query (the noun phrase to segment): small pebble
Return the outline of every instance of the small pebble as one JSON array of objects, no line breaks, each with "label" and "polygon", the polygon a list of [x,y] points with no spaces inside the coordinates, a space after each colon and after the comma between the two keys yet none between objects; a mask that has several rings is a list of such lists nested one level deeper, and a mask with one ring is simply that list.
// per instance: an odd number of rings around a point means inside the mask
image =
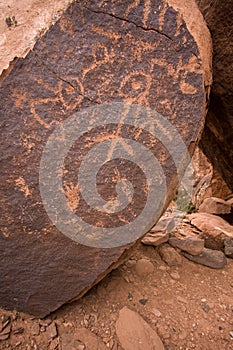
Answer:
[{"label": "small pebble", "polygon": [[12,330],[13,335],[14,334],[20,334],[24,333],[24,328],[23,327],[19,327]]},{"label": "small pebble", "polygon": [[124,280],[128,283],[130,283],[130,281],[128,277],[129,276],[124,276]]},{"label": "small pebble", "polygon": [[38,323],[33,323],[31,327],[31,334],[34,335],[39,335],[40,331],[40,327]]},{"label": "small pebble", "polygon": [[187,304],[188,302],[186,299],[180,296],[177,297],[177,301],[179,301],[179,302]]},{"label": "small pebble", "polygon": [[178,272],[171,272],[170,275],[174,280],[179,280],[180,278],[180,276]]},{"label": "small pebble", "polygon": [[203,310],[204,311],[207,313],[209,312],[210,308],[208,304],[204,303],[203,304],[202,302],[201,307]]},{"label": "small pebble", "polygon": [[[84,350],[85,349],[85,345],[81,344],[80,343],[77,347],[77,350]],[[108,344],[107,343],[107,345],[108,345]]]},{"label": "small pebble", "polygon": [[131,301],[133,300],[133,295],[130,293],[128,293],[128,300]]},{"label": "small pebble", "polygon": [[158,310],[154,308],[152,310],[153,314],[157,317],[160,317],[161,316],[161,312]]},{"label": "small pebble", "polygon": [[52,322],[52,320],[48,319],[44,320],[39,320],[39,325],[44,327],[48,327]]},{"label": "small pebble", "polygon": [[57,335],[57,330],[56,325],[55,323],[51,323],[47,328],[47,329],[46,331],[49,336],[50,339],[52,339],[56,337]]},{"label": "small pebble", "polygon": [[139,277],[144,277],[154,272],[154,266],[152,262],[150,260],[146,259],[143,258],[143,259],[138,260],[135,266],[135,268],[136,272]]},{"label": "small pebble", "polygon": [[167,267],[162,265],[162,266],[159,267],[159,270],[164,271],[168,270],[167,269]]},{"label": "small pebble", "polygon": [[134,266],[135,266],[136,262],[136,260],[132,259],[128,260],[125,264],[128,268],[130,268]]}]

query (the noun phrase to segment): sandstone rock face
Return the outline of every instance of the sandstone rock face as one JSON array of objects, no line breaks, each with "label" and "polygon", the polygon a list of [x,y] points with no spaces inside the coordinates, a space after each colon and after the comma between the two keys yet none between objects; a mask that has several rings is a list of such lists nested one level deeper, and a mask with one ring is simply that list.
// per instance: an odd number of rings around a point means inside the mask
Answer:
[{"label": "sandstone rock face", "polygon": [[217,215],[223,214],[227,214],[231,213],[231,205],[225,201],[219,198],[215,197],[208,197],[210,198],[206,198],[202,204],[200,205],[199,210],[200,212],[204,212]]},{"label": "sandstone rock face", "polygon": [[38,37],[42,36],[46,29],[56,22],[62,13],[72,1],[70,0],[58,0],[55,2],[49,2],[45,0],[21,0],[20,2],[13,0],[9,0],[5,1],[1,1],[0,6],[1,19],[0,28],[1,43],[0,50],[0,73],[9,66],[10,62],[14,60],[17,57],[25,57],[28,52],[32,49],[35,44]]},{"label": "sandstone rock face", "polygon": [[[155,198],[161,207],[166,206],[173,196],[177,185],[177,173],[173,157],[166,148],[166,140],[178,141],[169,134],[169,130],[165,128],[163,141],[154,139],[148,119],[145,123],[145,130],[123,122],[129,108],[133,108],[133,116],[142,115],[141,108],[148,108],[161,114],[166,121],[179,132],[191,155],[203,127],[205,115],[206,88],[211,83],[211,46],[208,31],[195,4],[183,5],[178,1],[172,0],[168,4],[162,1],[152,1],[149,7],[126,1],[119,3],[112,1],[101,3],[94,1],[80,1],[71,5],[61,18],[38,42],[26,58],[15,61],[1,78],[0,95],[2,105],[1,112],[1,169],[0,302],[2,307],[28,312],[37,316],[43,317],[63,304],[81,296],[126,257],[133,244],[131,236],[130,242],[121,247],[122,241],[120,237],[115,247],[96,245],[108,230],[129,227],[144,209],[148,201],[147,178],[139,166],[118,155],[112,158],[120,143],[128,157],[139,153],[125,141],[144,145],[158,161],[165,175],[167,194],[165,204]],[[96,187],[102,199],[110,205],[117,197],[116,183],[121,179],[130,181],[134,192],[129,205],[113,214],[109,206],[105,212],[94,208],[85,201],[86,195],[94,196],[94,191],[87,186],[85,193],[81,194],[78,174],[83,160],[89,151],[102,141],[111,142],[106,157],[107,161],[95,175]],[[89,125],[73,144],[65,131],[65,126],[75,112],[83,113],[74,126],[73,136],[80,131],[77,126]],[[121,116],[119,123],[110,122],[106,124],[105,115],[97,126],[94,112],[105,104],[109,107],[105,111],[109,117]],[[141,237],[155,224],[159,217],[156,212],[152,219],[146,222],[143,230],[138,232],[136,239]],[[90,231],[71,229],[68,235],[63,233],[75,221],[80,219]],[[103,155],[92,153],[94,158],[90,168],[84,168],[88,184],[92,169]],[[55,206],[66,199],[64,212],[72,213],[61,221],[64,213]],[[44,149],[48,150],[48,142],[52,149],[48,163],[44,163]],[[114,115],[110,106],[123,105],[125,109]],[[76,238],[76,234],[92,241],[92,245],[82,243]],[[61,159],[64,146],[68,146],[67,156]],[[56,176],[48,170],[51,166],[56,168]],[[51,191],[54,185],[59,191]],[[134,234],[134,229],[126,232]]]},{"label": "sandstone rock face", "polygon": [[232,193],[232,192],[229,187],[220,175],[219,172],[214,169],[213,170],[211,182],[211,196],[220,198],[225,199],[229,197]]},{"label": "sandstone rock face", "polygon": [[226,200],[230,196],[232,192],[218,172],[214,169],[212,165],[204,154],[198,146],[195,150],[192,160],[192,163],[194,171],[194,188],[192,196],[192,201],[196,208],[198,209],[205,199],[211,197],[217,197]]},{"label": "sandstone rock face", "polygon": [[220,174],[233,192],[233,179],[232,175],[233,171],[233,117],[233,87],[232,83],[233,77],[233,63],[232,59],[233,43],[232,36],[230,35],[232,28],[232,23],[233,9],[231,0],[222,1],[202,0],[195,0],[203,14],[211,33],[213,42],[213,85],[211,94],[209,110],[203,134],[200,142],[200,146],[215,168]]}]

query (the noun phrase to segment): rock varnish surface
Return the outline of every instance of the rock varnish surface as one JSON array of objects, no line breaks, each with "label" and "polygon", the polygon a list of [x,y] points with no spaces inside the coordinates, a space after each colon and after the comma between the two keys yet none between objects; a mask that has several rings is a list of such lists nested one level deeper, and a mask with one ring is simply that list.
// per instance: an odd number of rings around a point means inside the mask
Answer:
[{"label": "rock varnish surface", "polygon": [[[82,245],[63,235],[50,220],[44,208],[39,189],[39,166],[43,150],[49,137],[55,128],[75,112],[106,103],[119,102],[144,106],[156,111],[177,129],[191,155],[203,128],[205,118],[206,98],[211,80],[211,48],[210,37],[203,19],[194,2],[172,1],[149,1],[142,5],[131,1],[118,2],[80,1],[72,4],[55,25],[51,27],[24,59],[15,60],[1,78],[0,92],[1,108],[1,170],[0,299],[0,307],[23,311],[42,317],[48,314],[63,304],[81,296],[126,257],[133,244],[111,249],[95,248]],[[79,190],[77,186],[78,152],[87,148],[99,138],[96,129],[93,135],[72,148],[65,162],[63,189],[70,207],[78,215],[90,215],[86,220],[91,221],[94,217],[79,196]],[[140,139],[139,135],[126,128],[121,129],[121,137],[147,144],[159,161],[166,177],[167,191],[166,206],[173,196],[177,185],[176,169],[168,151],[160,142],[155,143],[145,135]],[[112,200],[111,193],[116,197],[115,191],[107,186],[99,190],[106,200]],[[116,136],[116,128],[101,130],[101,137]],[[91,222],[94,231],[96,226],[107,225],[103,214],[98,222]],[[143,186],[136,204],[145,202],[146,192]],[[120,214],[128,225],[132,218]],[[117,225],[117,214],[109,225]],[[121,163],[115,163],[112,169],[116,169]],[[100,177],[106,175],[104,166]],[[91,126],[93,116],[89,116]]]}]

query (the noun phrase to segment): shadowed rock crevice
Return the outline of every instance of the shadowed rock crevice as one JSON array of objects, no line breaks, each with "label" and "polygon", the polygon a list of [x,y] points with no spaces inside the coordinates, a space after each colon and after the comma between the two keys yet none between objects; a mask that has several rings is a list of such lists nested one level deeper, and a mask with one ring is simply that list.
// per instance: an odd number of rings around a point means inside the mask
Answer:
[{"label": "shadowed rock crevice", "polygon": [[232,55],[233,51],[232,28],[232,23],[233,9],[231,0],[227,0],[223,2],[219,0],[214,1],[210,0],[195,0],[202,12],[208,26],[210,30],[213,42],[213,84],[210,98],[209,111],[207,115],[205,126],[200,143],[201,148],[215,168],[226,182],[231,190],[233,190],[233,100],[233,66]]}]

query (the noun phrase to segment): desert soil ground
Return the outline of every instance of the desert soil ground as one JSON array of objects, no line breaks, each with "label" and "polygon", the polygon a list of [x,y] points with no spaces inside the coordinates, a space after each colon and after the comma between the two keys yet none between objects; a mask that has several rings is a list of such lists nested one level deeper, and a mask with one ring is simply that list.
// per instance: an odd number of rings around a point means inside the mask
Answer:
[{"label": "desert soil ground", "polygon": [[[182,256],[182,266],[169,266],[162,261],[158,252],[158,248],[141,245],[129,260],[111,273],[81,299],[63,307],[42,320],[36,319],[29,315],[4,310],[0,310],[0,319],[3,323],[8,321],[8,339],[0,341],[0,349],[34,350],[59,349],[66,350],[83,349],[98,350],[87,347],[89,335],[94,334],[105,343],[107,348],[115,350],[123,350],[117,337],[115,328],[120,310],[125,306],[137,312],[159,335],[164,345],[166,350],[192,350],[233,350],[233,260],[228,258],[228,264],[224,269],[216,270],[193,263]],[[154,271],[149,274],[142,268],[139,274],[136,266],[139,259],[148,259],[154,266]],[[79,331],[83,327],[93,333],[87,333],[81,344],[79,337]],[[181,224],[184,230],[190,229],[187,224]]]}]

